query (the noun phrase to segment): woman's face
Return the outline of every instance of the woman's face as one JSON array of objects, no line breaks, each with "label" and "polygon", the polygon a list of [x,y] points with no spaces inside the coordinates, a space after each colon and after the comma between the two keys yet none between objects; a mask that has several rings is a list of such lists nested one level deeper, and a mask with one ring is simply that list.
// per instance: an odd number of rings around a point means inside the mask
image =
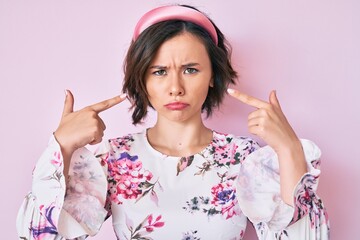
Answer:
[{"label": "woman's face", "polygon": [[206,48],[198,37],[186,32],[168,40],[161,45],[149,67],[146,74],[146,86],[148,94],[148,98],[151,104],[158,113],[158,118],[165,118],[171,121],[176,121],[181,122],[190,121],[201,117],[201,108],[206,98],[208,92],[208,88],[212,85],[212,74],[211,63]]}]

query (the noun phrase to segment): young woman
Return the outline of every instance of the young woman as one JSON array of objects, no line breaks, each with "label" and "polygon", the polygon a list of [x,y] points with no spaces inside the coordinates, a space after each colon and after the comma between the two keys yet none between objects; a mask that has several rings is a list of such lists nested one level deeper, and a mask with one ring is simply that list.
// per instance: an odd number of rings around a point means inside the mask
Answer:
[{"label": "young woman", "polygon": [[[96,234],[105,220],[112,214],[113,225],[117,239],[242,239],[248,218],[254,225],[259,239],[328,239],[329,228],[327,216],[322,203],[315,193],[318,179],[320,150],[311,141],[299,140],[284,116],[274,91],[270,92],[269,103],[228,88],[229,84],[234,83],[237,76],[230,63],[230,50],[222,33],[207,16],[190,6],[175,5],[156,8],[145,14],[138,23],[125,62],[124,94],[84,108],[78,111],[73,110],[74,99],[70,91],[66,91],[65,105],[60,123],[34,170],[32,191],[26,197],[18,215],[17,224],[19,239],[83,239]],[[262,138],[269,145],[261,148],[250,138],[220,133],[205,127],[202,118],[202,113],[209,115],[221,102],[226,92],[238,100],[257,108],[248,118],[249,132]],[[132,134],[103,142],[93,155],[84,146],[101,142],[105,125],[97,114],[125,100],[126,96],[133,104],[133,124],[141,123],[150,107],[156,110],[157,120],[154,126],[140,133]]]}]

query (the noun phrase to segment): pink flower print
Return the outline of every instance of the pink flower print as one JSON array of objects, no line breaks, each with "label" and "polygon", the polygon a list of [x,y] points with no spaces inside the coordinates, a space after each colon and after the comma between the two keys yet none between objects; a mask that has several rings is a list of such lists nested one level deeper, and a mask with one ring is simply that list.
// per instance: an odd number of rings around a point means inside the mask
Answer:
[{"label": "pink flower print", "polygon": [[116,193],[118,193],[116,184],[112,183],[114,182],[109,182],[108,189],[108,196],[111,202],[113,202],[117,204],[122,204],[122,200],[121,202],[118,198],[118,194]]},{"label": "pink flower print", "polygon": [[136,199],[141,193],[142,195],[142,190],[139,185],[146,182],[151,180],[153,176],[152,173],[142,168],[142,163],[139,161],[133,162],[129,160],[123,160],[125,161],[120,161],[119,173],[116,178],[119,182],[118,187],[118,193],[122,195],[125,199]]},{"label": "pink flower print", "polygon": [[96,156],[96,157],[100,157],[101,159],[101,163],[100,161],[101,165],[101,166],[105,166],[107,164],[108,160],[108,159],[110,155],[111,154],[108,153],[104,154]]},{"label": "pink flower print", "polygon": [[209,153],[204,154],[206,155],[208,154],[213,155],[214,163],[217,167],[228,166],[232,165],[239,164],[244,161],[245,158],[260,146],[250,138],[239,137],[243,141],[239,145],[237,141],[234,141],[234,137],[224,134],[218,134],[216,139],[214,139],[209,150]]},{"label": "pink flower print", "polygon": [[220,183],[217,185],[213,187],[212,186],[211,192],[213,196],[213,201],[212,199],[211,203],[217,205],[215,206],[227,204],[226,203],[235,199],[235,189],[230,182],[231,181],[225,181],[227,182]]},{"label": "pink flower print", "polygon": [[217,164],[222,165],[227,165],[240,163],[239,162],[237,158],[238,158],[239,152],[237,155],[237,150],[238,146],[234,144],[227,144],[223,146],[215,146],[214,153],[214,159]]},{"label": "pink flower print", "polygon": [[37,224],[39,225],[33,225],[33,223],[31,223],[31,231],[34,238],[35,239],[41,239],[52,236],[57,234],[56,224],[57,225],[55,222],[56,217],[53,216],[53,212],[55,208],[54,204],[53,202],[50,206],[46,207],[44,205],[40,205],[39,208],[41,216],[41,221]]},{"label": "pink flower print", "polygon": [[54,157],[51,161],[52,164],[58,168],[62,165],[61,156],[60,152],[54,152],[53,157]]},{"label": "pink flower print", "polygon": [[144,170],[142,167],[141,161],[140,163],[141,168],[136,168],[132,170],[129,171],[130,175],[134,178],[138,179],[140,183],[141,182],[149,181],[151,180],[153,176],[152,173],[147,170]]},{"label": "pink flower print", "polygon": [[153,216],[151,213],[147,218],[148,225],[145,225],[144,228],[145,228],[147,232],[151,232],[155,230],[153,229],[156,228],[163,227],[165,223],[161,221],[160,220],[162,216],[160,215],[156,218],[154,222],[153,221]]},{"label": "pink flower print", "polygon": [[130,236],[126,239],[135,240],[141,240],[139,239],[145,240],[149,240],[153,239],[153,238],[146,236],[149,235],[158,228],[164,227],[165,223],[164,221],[160,221],[162,217],[161,215],[157,216],[155,220],[153,222],[153,216],[154,215],[150,214],[139,224],[135,227],[133,224],[133,221],[126,216],[126,225],[130,232]]},{"label": "pink flower print", "polygon": [[155,191],[152,189],[150,193],[150,198],[156,205],[157,206],[159,207],[159,203],[158,205],[159,200],[157,195]]},{"label": "pink flower print", "polygon": [[220,183],[212,188],[211,190],[212,196],[211,204],[212,204],[217,208],[221,207],[221,211],[222,215],[226,216],[226,219],[230,218],[235,215],[239,214],[239,209],[237,200],[235,195],[236,191],[235,187],[233,186],[232,182],[234,181],[230,180],[225,182]]},{"label": "pink flower print", "polygon": [[232,201],[228,204],[223,206],[221,210],[222,215],[226,216],[226,219],[228,219],[232,217],[233,216],[238,214],[238,209],[237,200],[236,203],[233,201]]},{"label": "pink flower print", "polygon": [[151,199],[158,205],[158,199],[156,194],[154,190],[154,187],[157,182],[153,183],[149,183],[153,177],[153,174],[149,171],[144,169],[141,161],[138,160],[138,156],[132,156],[125,152],[126,153],[121,153],[118,159],[108,159],[109,182],[109,186],[108,193],[111,200],[119,204],[123,202],[119,199],[134,199],[138,200],[150,192],[151,194]]},{"label": "pink flower print", "polygon": [[127,136],[111,140],[110,143],[113,147],[121,151],[129,151],[130,149],[130,145],[134,140],[132,136],[130,135]]},{"label": "pink flower print", "polygon": [[181,157],[177,164],[177,173],[176,175],[178,176],[180,172],[184,171],[186,167],[190,166],[192,163],[194,159],[194,158],[193,154],[192,156],[186,157]]},{"label": "pink flower print", "polygon": [[312,166],[316,169],[320,169],[321,161],[320,159],[315,159],[317,160],[314,160],[311,162]]},{"label": "pink flower print", "polygon": [[134,170],[139,169],[142,167],[142,163],[139,161],[135,161],[139,158],[136,156],[131,156],[127,153],[122,153],[119,158],[120,159],[110,159],[108,162],[108,169],[112,177],[113,176],[116,180],[120,180],[116,178],[120,178],[122,174],[126,174],[130,171]]},{"label": "pink flower print", "polygon": [[307,214],[309,215],[310,221],[310,228],[317,228],[324,223],[328,224],[329,219],[325,208],[320,198],[318,198],[315,192],[316,182],[318,181],[317,177],[307,174],[301,181],[300,185],[296,188],[295,205],[295,209],[294,216],[291,223],[296,222],[296,221]]},{"label": "pink flower print", "polygon": [[139,190],[139,179],[133,177],[129,175],[123,175],[121,179],[121,182],[118,184],[117,189],[118,194],[121,194],[123,198],[128,199],[136,199],[142,192],[140,188]]}]

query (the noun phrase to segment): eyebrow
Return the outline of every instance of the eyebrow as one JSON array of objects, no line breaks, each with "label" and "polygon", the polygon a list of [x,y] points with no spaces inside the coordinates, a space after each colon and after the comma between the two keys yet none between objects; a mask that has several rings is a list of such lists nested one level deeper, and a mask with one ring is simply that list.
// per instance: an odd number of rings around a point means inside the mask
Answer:
[{"label": "eyebrow", "polygon": [[153,65],[155,66],[150,66],[149,69],[165,69],[168,67],[159,65]]},{"label": "eyebrow", "polygon": [[182,65],[183,68],[192,67],[201,65],[198,63],[190,63]]},{"label": "eyebrow", "polygon": [[[197,66],[201,65],[198,63],[186,63],[188,64],[184,64],[183,63],[182,68],[185,68]],[[157,65],[152,65],[154,66],[150,66],[149,69],[165,69],[169,68],[167,66]]]}]

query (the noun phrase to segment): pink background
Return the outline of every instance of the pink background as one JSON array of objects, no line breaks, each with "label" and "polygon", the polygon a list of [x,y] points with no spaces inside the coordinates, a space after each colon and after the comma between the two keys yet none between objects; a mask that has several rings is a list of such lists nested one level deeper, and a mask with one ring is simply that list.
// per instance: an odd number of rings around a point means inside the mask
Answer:
[{"label": "pink background", "polygon": [[[326,204],[331,219],[332,239],[357,239],[360,195],[360,163],[358,142],[360,131],[360,94],[360,2],[356,0],[280,1],[250,1],[229,0],[225,1],[177,1],[192,4],[209,14],[233,44],[233,61],[241,76],[238,88],[258,98],[266,99],[270,90],[276,89],[284,111],[300,137],[313,139],[323,151],[322,176],[318,193]],[[63,89],[69,88],[74,92],[77,109],[119,94],[122,80],[122,62],[137,20],[146,10],[171,1],[98,1],[0,0],[0,75],[1,87],[0,100],[1,191],[1,239],[15,239],[15,217],[23,198],[31,187],[31,172],[36,161],[45,147],[52,132],[57,126],[62,110],[64,96]],[[207,123],[211,128],[237,134],[248,135],[245,125],[246,115],[252,109],[227,97],[222,109]],[[139,131],[153,123],[154,113],[150,115],[148,124],[136,128],[131,125],[128,102],[102,113],[102,117],[107,124],[106,137],[115,137],[128,132]],[[109,220],[95,239],[115,239]],[[256,239],[250,231],[245,239]]]}]

